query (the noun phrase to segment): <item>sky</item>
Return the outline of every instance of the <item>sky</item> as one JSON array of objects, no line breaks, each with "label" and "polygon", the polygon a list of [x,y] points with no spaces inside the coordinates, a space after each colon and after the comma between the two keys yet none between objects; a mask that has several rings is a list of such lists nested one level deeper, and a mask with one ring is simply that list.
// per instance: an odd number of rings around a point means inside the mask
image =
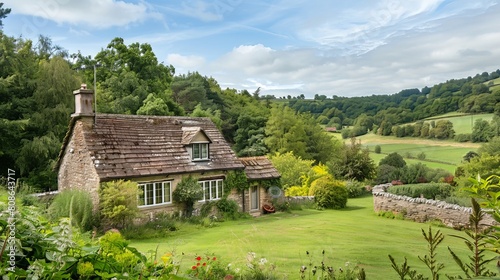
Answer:
[{"label": "sky", "polygon": [[8,35],[36,40],[39,35],[49,36],[54,43],[73,53],[79,52],[93,57],[116,37],[122,37],[127,45],[138,42],[150,44],[159,61],[174,66],[178,75],[196,71],[202,75],[216,79],[222,88],[247,89],[251,94],[260,88],[260,94],[280,97],[304,95],[307,99],[318,95],[347,97],[397,93],[404,89],[429,87],[447,80],[464,78],[483,72],[492,72],[500,68],[500,0],[359,0],[355,1],[333,0],[189,0],[185,1],[169,0],[0,0],[13,11],[3,21],[3,32]]}]

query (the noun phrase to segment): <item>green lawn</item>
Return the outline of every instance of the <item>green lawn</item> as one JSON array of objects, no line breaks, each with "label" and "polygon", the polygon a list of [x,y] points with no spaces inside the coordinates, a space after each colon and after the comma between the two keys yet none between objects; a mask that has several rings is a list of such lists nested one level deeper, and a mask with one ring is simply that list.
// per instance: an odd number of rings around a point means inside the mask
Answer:
[{"label": "green lawn", "polygon": [[[403,158],[408,165],[413,164],[421,163],[425,165],[430,168],[437,169],[443,169],[453,174],[455,174],[454,173],[456,169],[456,165],[452,164],[448,164],[436,162],[414,159]],[[377,154],[373,152],[370,153],[370,158],[378,165],[379,161],[383,158],[387,156],[387,154]]]},{"label": "green lawn", "polygon": [[[428,230],[428,225],[408,221],[388,219],[377,216],[373,211],[372,196],[349,200],[347,210],[304,210],[291,213],[278,213],[256,218],[220,223],[218,227],[208,228],[184,226],[181,230],[164,239],[134,240],[131,245],[143,252],[154,249],[158,246],[159,254],[166,252],[175,251],[177,255],[184,253],[182,267],[187,268],[193,263],[192,259],[195,255],[208,253],[216,255],[220,260],[245,269],[247,252],[255,252],[258,258],[265,258],[276,265],[276,271],[285,279],[299,279],[299,268],[310,263],[305,251],[311,252],[314,264],[318,265],[321,261],[321,251],[325,250],[325,264],[340,268],[347,262],[358,264],[366,270],[368,279],[397,279],[397,274],[392,270],[388,254],[394,255],[399,264],[406,255],[410,266],[428,275],[424,265],[417,256],[425,256],[427,245],[422,236],[421,229]],[[439,260],[446,265],[441,278],[445,278],[444,273],[456,274],[460,272],[446,248],[449,246],[462,256],[467,252],[462,240],[448,236],[452,234],[464,234],[451,229],[434,227],[434,231],[441,230],[446,236],[438,251]]]}]

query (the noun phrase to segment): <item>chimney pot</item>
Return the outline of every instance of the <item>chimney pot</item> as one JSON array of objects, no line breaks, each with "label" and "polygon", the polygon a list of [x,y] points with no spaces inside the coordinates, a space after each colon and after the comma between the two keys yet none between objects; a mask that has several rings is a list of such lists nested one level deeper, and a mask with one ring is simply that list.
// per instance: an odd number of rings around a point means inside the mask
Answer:
[{"label": "chimney pot", "polygon": [[73,116],[71,117],[82,116],[94,116],[93,107],[94,91],[90,89],[87,89],[87,88],[86,84],[81,84],[81,88],[77,90],[73,91],[73,92],[75,99],[75,113],[71,115]]}]

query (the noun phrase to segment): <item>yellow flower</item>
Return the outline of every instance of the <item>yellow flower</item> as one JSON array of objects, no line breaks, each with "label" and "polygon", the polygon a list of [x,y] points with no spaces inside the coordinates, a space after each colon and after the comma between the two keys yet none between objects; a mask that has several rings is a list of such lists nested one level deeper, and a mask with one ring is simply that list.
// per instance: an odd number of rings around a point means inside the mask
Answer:
[{"label": "yellow flower", "polygon": [[168,264],[172,256],[172,253],[169,252],[165,254],[161,257],[161,259],[164,263],[166,266],[167,262]]},{"label": "yellow flower", "polygon": [[79,262],[77,266],[77,273],[81,276],[89,276],[93,274],[94,270],[92,263],[88,262]]}]

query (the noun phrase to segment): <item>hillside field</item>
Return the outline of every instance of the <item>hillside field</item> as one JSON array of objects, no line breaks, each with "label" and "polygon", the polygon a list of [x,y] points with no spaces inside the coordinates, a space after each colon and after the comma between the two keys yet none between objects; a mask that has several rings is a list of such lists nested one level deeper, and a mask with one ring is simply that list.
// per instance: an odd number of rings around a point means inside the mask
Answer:
[{"label": "hillside field", "polygon": [[[427,139],[404,137],[406,138],[399,138],[392,136],[381,136],[370,133],[358,138],[362,144],[370,150],[372,159],[377,163],[387,154],[394,152],[398,153],[405,158],[408,164],[412,164],[420,162],[431,168],[440,168],[448,171],[454,173],[456,166],[461,163],[463,156],[470,151],[476,151],[481,145],[476,143],[460,143],[452,141],[431,140]],[[382,154],[375,154],[374,149],[376,145],[380,145]],[[417,157],[421,153],[425,153],[425,160],[418,160]],[[409,154],[413,159],[408,159]]]},{"label": "hillside field", "polygon": [[445,115],[435,116],[423,120],[426,121],[432,121],[432,120],[436,122],[440,120],[450,120],[453,124],[453,129],[455,130],[455,134],[464,134],[471,133],[475,121],[479,119],[485,120],[489,122],[493,119],[493,114],[470,114],[454,113],[450,113]]},{"label": "hillside field", "polygon": [[[370,155],[376,164],[387,155],[391,153],[396,152],[402,156],[408,164],[422,163],[431,168],[439,168],[454,173],[457,165],[461,164],[464,155],[470,151],[477,151],[481,144],[468,142],[464,143],[456,142],[452,140],[437,140],[421,138],[409,137],[382,136],[370,133],[356,138],[366,147],[371,151]],[[494,114],[480,114],[472,115],[455,112],[424,119],[427,122],[431,121],[448,120],[452,122],[456,134],[462,134],[471,133],[473,125],[476,120],[481,119],[488,121],[492,120]],[[341,133],[332,133],[331,136],[347,143],[347,139],[342,139]],[[375,146],[381,146],[381,154],[374,153]],[[425,159],[420,161],[417,157],[422,153],[425,154]]]}]

